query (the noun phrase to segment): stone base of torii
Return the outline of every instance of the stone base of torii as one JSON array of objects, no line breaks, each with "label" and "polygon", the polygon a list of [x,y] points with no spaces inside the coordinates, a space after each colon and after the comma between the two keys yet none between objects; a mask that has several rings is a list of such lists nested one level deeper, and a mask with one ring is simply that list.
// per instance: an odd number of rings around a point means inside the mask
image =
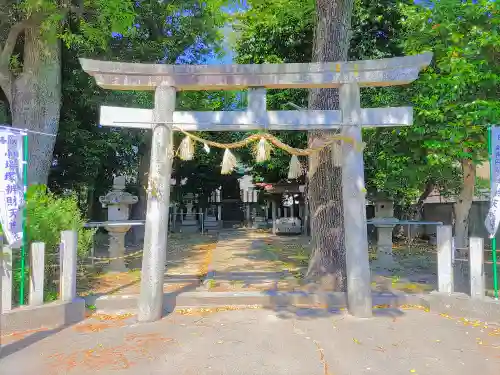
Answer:
[{"label": "stone base of torii", "polygon": [[[360,88],[409,84],[418,78],[419,71],[431,63],[432,53],[386,59],[349,62],[296,64],[216,65],[167,65],[112,62],[80,59],[83,69],[95,78],[98,85],[104,88],[119,90],[155,90],[154,110],[142,109],[102,107],[100,124],[115,127],[151,129],[153,134],[141,284],[138,320],[143,322],[160,320],[163,310],[163,284],[166,258],[168,213],[173,152],[173,124],[187,131],[247,131],[259,129],[274,130],[306,130],[342,128],[342,135],[361,143],[361,127],[412,125],[412,109],[407,107],[363,109],[360,105]],[[355,317],[371,317],[372,305],[365,204],[363,154],[344,142],[342,149],[342,187],[344,208],[348,310]],[[283,89],[288,88],[339,88],[340,110],[266,111],[266,89]],[[187,112],[175,111],[176,90],[242,90],[249,89],[247,111],[205,112]]]}]

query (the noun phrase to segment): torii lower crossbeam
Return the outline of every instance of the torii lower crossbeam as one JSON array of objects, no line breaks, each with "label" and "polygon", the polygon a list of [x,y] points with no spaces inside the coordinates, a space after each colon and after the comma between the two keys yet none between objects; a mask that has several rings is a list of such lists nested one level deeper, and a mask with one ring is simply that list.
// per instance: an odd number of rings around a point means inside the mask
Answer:
[{"label": "torii lower crossbeam", "polygon": [[[342,124],[342,112],[338,110],[306,110],[302,111],[266,111],[258,113],[247,111],[228,111],[200,112],[174,111],[173,116],[173,124],[187,131],[232,131],[271,130],[299,130],[303,131],[325,129],[337,129],[347,124]],[[101,106],[100,119],[100,126],[131,128],[151,129],[155,126],[153,110],[148,109]],[[361,109],[360,125],[364,127],[381,127],[411,125],[413,121],[413,112],[411,107],[400,107],[396,108],[383,108]]]}]

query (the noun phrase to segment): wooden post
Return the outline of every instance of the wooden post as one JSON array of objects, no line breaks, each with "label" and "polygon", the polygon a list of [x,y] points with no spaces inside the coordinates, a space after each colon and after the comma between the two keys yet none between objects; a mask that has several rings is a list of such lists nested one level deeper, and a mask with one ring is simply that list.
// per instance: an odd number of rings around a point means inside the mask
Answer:
[{"label": "wooden post", "polygon": [[12,264],[12,249],[7,245],[3,245],[2,256],[0,260],[1,270],[0,268],[1,283],[2,289],[1,302],[2,312],[4,313],[10,311],[12,308],[12,289],[13,285]]},{"label": "wooden post", "polygon": [[176,226],[177,216],[177,205],[175,204],[174,203],[173,208],[172,222],[171,225],[172,231],[174,231]]},{"label": "wooden post", "polygon": [[304,207],[304,218],[305,216],[304,223],[305,230],[304,233],[308,236],[310,236],[310,219],[309,208],[309,204],[307,200]]},{"label": "wooden post", "polygon": [[437,226],[437,245],[438,279],[438,291],[444,293],[450,294],[454,292],[453,267],[452,262],[452,227],[448,225]]},{"label": "wooden post", "polygon": [[272,230],[273,234],[276,234],[276,224],[277,216],[276,218],[277,210],[277,205],[275,200],[272,200]]},{"label": "wooden post", "polygon": [[31,244],[31,265],[30,280],[29,303],[31,306],[35,306],[42,305],[44,301],[44,285],[45,257],[45,244],[41,242],[36,242]]},{"label": "wooden post", "polygon": [[60,256],[60,266],[61,270],[60,275],[60,288],[61,300],[64,302],[72,302],[76,297],[76,285],[77,263],[77,255],[78,237],[76,231],[61,231]]},{"label": "wooden post", "polygon": [[485,297],[485,290],[484,267],[484,247],[483,238],[475,237],[471,237],[469,241],[470,245],[469,263],[470,267],[470,292],[471,298],[481,299]]},{"label": "wooden post", "polygon": [[304,203],[299,203],[299,210],[298,214],[300,219],[301,225],[301,233],[304,234],[305,232],[305,224],[304,207]]},{"label": "wooden post", "polygon": [[246,227],[250,228],[251,226],[251,208],[250,193],[248,189],[245,194],[247,195],[246,212]]},{"label": "wooden post", "polygon": [[161,319],[163,311],[163,290],[168,233],[165,229],[168,222],[169,213],[170,185],[172,162],[173,157],[172,144],[173,133],[172,128],[165,124],[171,123],[173,119],[173,113],[175,109],[176,88],[164,85],[156,87],[155,98],[154,118],[157,124],[153,131],[150,167],[148,187],[146,225],[142,267],[141,288],[139,302],[139,308],[138,321],[143,322],[155,321]]}]

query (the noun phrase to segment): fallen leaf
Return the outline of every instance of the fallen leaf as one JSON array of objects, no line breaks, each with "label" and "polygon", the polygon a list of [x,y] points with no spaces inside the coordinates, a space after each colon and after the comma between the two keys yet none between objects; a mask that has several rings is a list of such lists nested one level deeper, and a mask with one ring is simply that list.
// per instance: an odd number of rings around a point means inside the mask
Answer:
[{"label": "fallen leaf", "polygon": [[354,338],[353,337],[353,342],[357,344],[361,344],[360,341]]}]

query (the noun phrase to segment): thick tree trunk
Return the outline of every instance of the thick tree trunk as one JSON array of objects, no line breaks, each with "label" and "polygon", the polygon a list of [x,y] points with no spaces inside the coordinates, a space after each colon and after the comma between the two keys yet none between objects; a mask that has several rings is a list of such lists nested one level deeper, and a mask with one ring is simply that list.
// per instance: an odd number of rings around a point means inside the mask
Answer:
[{"label": "thick tree trunk", "polygon": [[468,221],[470,209],[471,208],[474,194],[475,180],[475,175],[476,171],[475,166],[472,161],[467,159],[462,161],[463,179],[463,184],[462,189],[456,202],[454,205],[455,229],[455,246],[458,248],[466,248],[468,245]]},{"label": "thick tree trunk", "polygon": [[[11,110],[13,127],[51,134],[57,134],[59,122],[61,95],[61,49],[59,40],[46,41],[42,36],[40,27],[32,27],[25,30],[24,39],[23,72],[14,81],[12,87],[12,93]],[[30,133],[28,141],[29,148],[28,171],[28,184],[46,184],[53,157],[53,153],[56,137],[46,135]]]},{"label": "thick tree trunk", "polygon": [[[344,234],[341,180],[341,151],[340,144],[336,144],[331,147],[309,157],[309,168],[307,186],[307,196],[310,212],[311,242],[313,249],[307,274],[308,279],[320,280],[337,290],[345,290],[346,284]],[[350,35],[350,25],[353,7],[353,0],[316,0],[317,16],[312,61],[317,62],[324,62],[343,61],[347,60]],[[338,89],[312,89],[309,95],[309,109],[339,109]],[[310,131],[308,137],[309,146],[320,144],[338,132],[328,131]]]}]

